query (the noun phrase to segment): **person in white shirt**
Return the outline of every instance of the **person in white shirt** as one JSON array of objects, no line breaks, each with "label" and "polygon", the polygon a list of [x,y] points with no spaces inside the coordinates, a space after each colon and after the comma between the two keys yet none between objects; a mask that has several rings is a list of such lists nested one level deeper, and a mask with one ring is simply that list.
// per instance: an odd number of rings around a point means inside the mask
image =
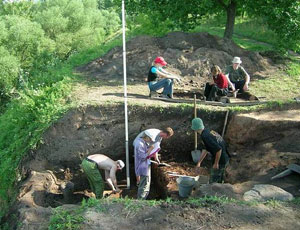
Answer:
[{"label": "person in white shirt", "polygon": [[[147,136],[151,139],[151,142],[149,144],[148,150],[147,152],[149,160],[150,158],[154,158],[159,164],[160,162],[160,161],[158,157],[158,153],[160,150],[160,144],[162,140],[163,139],[167,139],[173,136],[174,132],[172,128],[168,127],[163,129],[162,130],[153,128],[145,130],[138,134],[133,143],[134,148],[138,140],[146,135]],[[137,184],[138,186],[140,179],[140,177],[138,176],[136,178]]]}]

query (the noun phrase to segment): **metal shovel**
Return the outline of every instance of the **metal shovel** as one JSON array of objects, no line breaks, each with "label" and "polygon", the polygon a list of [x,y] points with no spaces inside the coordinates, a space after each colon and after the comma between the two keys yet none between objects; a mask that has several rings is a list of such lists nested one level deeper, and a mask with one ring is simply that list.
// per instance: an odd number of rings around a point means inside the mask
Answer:
[{"label": "metal shovel", "polygon": [[[201,155],[201,151],[199,150],[197,150],[197,133],[195,130],[195,150],[194,150],[191,152],[192,158],[195,163],[198,163],[199,160]],[[198,117],[197,116],[196,101],[196,94],[194,94],[194,118]]]}]

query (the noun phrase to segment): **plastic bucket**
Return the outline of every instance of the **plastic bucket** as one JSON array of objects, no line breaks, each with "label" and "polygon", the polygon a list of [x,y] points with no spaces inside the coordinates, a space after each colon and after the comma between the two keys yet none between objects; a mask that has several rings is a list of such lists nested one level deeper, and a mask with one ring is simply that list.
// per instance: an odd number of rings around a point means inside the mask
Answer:
[{"label": "plastic bucket", "polygon": [[182,197],[188,197],[191,193],[192,190],[195,183],[195,179],[190,177],[180,177],[176,179],[177,185],[178,183],[179,192],[179,196]]}]

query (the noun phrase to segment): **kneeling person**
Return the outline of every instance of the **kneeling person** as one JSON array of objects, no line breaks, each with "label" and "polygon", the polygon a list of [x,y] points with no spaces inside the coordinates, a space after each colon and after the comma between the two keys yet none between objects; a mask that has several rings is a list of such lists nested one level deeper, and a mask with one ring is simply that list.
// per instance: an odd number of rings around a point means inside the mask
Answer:
[{"label": "kneeling person", "polygon": [[194,118],[192,121],[192,129],[198,133],[199,133],[203,142],[205,146],[205,148],[202,152],[201,156],[197,164],[197,167],[201,167],[201,164],[207,155],[208,151],[209,152],[213,155],[212,160],[213,166],[211,170],[210,179],[210,183],[215,183],[213,182],[222,183],[224,180],[224,176],[225,170],[229,162],[229,157],[226,148],[226,144],[222,137],[217,133],[213,131],[210,132],[208,129],[204,128],[203,121],[199,118]]},{"label": "kneeling person", "polygon": [[81,166],[85,173],[89,182],[90,186],[92,190],[95,194],[97,199],[98,198],[102,198],[103,196],[104,187],[104,183],[101,175],[99,170],[101,169],[105,170],[105,179],[110,187],[114,193],[119,192],[121,191],[118,187],[116,177],[116,173],[117,171],[122,169],[125,165],[123,161],[119,160],[115,161],[108,157],[102,154],[95,154],[89,156],[83,160]]}]

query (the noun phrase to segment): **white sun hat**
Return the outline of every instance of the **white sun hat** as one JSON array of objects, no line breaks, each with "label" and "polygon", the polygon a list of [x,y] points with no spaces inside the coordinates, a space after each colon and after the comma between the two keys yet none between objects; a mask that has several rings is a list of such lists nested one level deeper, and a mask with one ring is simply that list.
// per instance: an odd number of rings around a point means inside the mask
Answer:
[{"label": "white sun hat", "polygon": [[117,160],[118,165],[119,163],[120,169],[123,169],[125,165],[125,163],[121,160]]},{"label": "white sun hat", "polygon": [[241,57],[234,57],[232,63],[234,63],[241,64],[242,62],[240,58]]}]

